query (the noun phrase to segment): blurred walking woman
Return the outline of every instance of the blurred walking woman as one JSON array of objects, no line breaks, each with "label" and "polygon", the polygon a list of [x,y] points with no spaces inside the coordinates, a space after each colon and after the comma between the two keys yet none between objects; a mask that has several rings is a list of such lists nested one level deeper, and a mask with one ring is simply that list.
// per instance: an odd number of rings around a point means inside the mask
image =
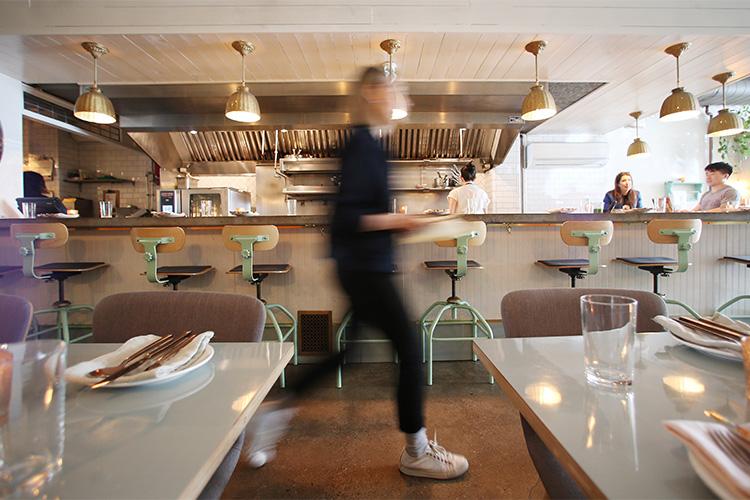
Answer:
[{"label": "blurred walking woman", "polygon": [[614,189],[606,193],[604,200],[604,212],[610,212],[614,209],[625,209],[642,208],[642,202],[640,193],[632,188],[633,184],[632,175],[628,172],[621,172],[616,175],[614,185]]}]

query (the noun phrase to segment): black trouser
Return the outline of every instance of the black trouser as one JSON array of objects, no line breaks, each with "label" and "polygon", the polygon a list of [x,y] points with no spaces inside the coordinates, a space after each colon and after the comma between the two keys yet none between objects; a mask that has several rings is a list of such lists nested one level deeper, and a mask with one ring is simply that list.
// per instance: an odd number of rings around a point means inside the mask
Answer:
[{"label": "black trouser", "polygon": [[[339,281],[350,300],[355,321],[353,331],[349,338],[355,338],[359,330],[356,325],[362,323],[370,324],[385,333],[392,342],[399,356],[399,378],[397,397],[400,431],[407,433],[415,433],[423,427],[423,389],[421,356],[418,336],[408,316],[400,295],[394,284],[391,273],[380,273],[338,270]],[[335,370],[346,354],[342,352],[327,359],[315,367],[304,377],[290,388],[295,395],[301,395],[318,382],[320,378]]]}]

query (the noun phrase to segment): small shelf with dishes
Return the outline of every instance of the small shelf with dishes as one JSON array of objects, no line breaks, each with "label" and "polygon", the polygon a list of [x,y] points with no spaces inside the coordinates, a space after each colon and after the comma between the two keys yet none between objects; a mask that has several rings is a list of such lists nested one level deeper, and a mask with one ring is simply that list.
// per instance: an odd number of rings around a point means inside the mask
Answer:
[{"label": "small shelf with dishes", "polygon": [[110,177],[112,178],[102,178],[80,179],[63,179],[64,182],[76,184],[80,185],[87,184],[118,184],[129,183],[135,186],[135,180],[118,178]]}]

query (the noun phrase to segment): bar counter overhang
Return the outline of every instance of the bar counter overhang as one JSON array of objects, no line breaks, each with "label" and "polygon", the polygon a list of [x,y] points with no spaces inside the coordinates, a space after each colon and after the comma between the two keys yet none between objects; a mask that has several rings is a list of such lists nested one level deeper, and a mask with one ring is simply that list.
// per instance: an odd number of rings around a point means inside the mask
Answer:
[{"label": "bar counter overhang", "polygon": [[[677,257],[674,245],[656,245],[648,240],[645,222],[655,218],[702,219],[703,230],[700,240],[690,252],[691,269],[661,280],[660,291],[669,297],[688,303],[701,313],[709,313],[730,298],[750,291],[750,271],[743,266],[720,259],[728,255],[747,255],[750,251],[750,212],[725,213],[535,214],[494,214],[467,216],[470,220],[482,220],[488,224],[487,239],[482,246],[469,248],[469,258],[479,261],[484,269],[470,270],[468,276],[458,283],[458,295],[474,304],[489,320],[500,320],[500,301],[504,294],[516,289],[570,286],[566,275],[534,265],[537,259],[586,257],[586,247],[568,247],[560,240],[559,225],[567,220],[611,220],[616,224],[611,244],[602,248],[600,262],[608,267],[578,283],[580,287],[652,289],[649,274],[613,260],[618,257],[647,256]],[[181,226],[187,230],[186,247],[179,253],[159,255],[159,265],[209,264],[216,268],[213,273],[186,281],[180,289],[255,294],[255,289],[240,278],[225,272],[240,263],[239,254],[225,249],[221,236],[222,226],[270,224],[279,226],[281,234],[278,246],[272,251],[256,253],[257,264],[287,263],[293,266],[291,272],[264,283],[264,296],[288,306],[292,312],[314,310],[332,310],[334,323],[338,323],[347,310],[346,298],[335,282],[334,265],[328,254],[327,216],[278,216],[195,218],[88,218],[60,220],[71,230],[69,243],[61,249],[46,249],[37,254],[39,264],[59,260],[104,261],[111,266],[95,276],[80,276],[68,282],[67,293],[75,302],[96,304],[102,297],[120,292],[146,290],[167,290],[145,280],[143,255],[135,252],[130,243],[129,228],[145,226]],[[455,259],[455,249],[440,248],[430,243],[398,246],[398,272],[395,278],[415,320],[434,301],[446,298],[450,293],[450,281],[444,274],[427,271],[422,264],[427,260]],[[56,289],[23,277],[19,271],[0,278],[0,292],[18,294],[29,298],[37,309],[47,307],[56,300]],[[24,220],[0,220],[0,265],[20,265],[21,258],[8,230],[9,224],[33,222]],[[735,315],[750,315],[750,305],[745,301],[734,306],[730,312]]]}]

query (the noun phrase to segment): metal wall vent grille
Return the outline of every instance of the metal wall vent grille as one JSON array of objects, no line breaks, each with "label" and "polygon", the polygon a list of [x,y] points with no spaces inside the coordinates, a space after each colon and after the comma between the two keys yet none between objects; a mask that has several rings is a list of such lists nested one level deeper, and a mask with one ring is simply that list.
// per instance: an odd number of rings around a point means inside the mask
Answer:
[{"label": "metal wall vent grille", "polygon": [[28,93],[24,93],[24,109],[53,119],[63,123],[69,124],[115,142],[121,142],[121,131],[119,127],[115,125],[96,124],[83,121],[74,117],[72,110],[50,102]]},{"label": "metal wall vent grille", "polygon": [[299,354],[322,354],[332,352],[332,311],[298,311],[298,350]]}]

